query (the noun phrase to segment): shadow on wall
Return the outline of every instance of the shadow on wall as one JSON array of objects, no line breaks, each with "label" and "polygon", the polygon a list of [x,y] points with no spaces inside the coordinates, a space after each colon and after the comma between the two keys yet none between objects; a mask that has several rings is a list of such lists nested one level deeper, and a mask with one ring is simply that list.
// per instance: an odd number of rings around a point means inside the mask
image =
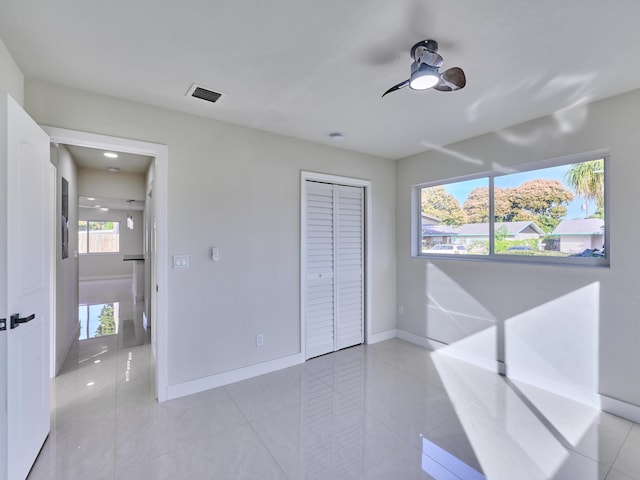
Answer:
[{"label": "shadow on wall", "polygon": [[599,368],[600,283],[578,278],[578,284],[560,286],[555,282],[544,282],[521,275],[504,275],[498,284],[483,281],[482,265],[477,270],[464,263],[465,273],[461,276],[458,265],[445,267],[452,271],[449,275],[444,268],[427,261],[425,273],[425,296],[423,334],[428,338],[447,345],[441,352],[493,370],[497,369],[497,362],[504,362],[508,376],[552,391],[590,405],[598,406]]}]

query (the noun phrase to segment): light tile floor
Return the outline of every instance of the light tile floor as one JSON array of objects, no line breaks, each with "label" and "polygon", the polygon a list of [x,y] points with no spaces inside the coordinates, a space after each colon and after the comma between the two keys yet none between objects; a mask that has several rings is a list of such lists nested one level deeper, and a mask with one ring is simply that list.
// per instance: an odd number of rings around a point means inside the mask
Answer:
[{"label": "light tile floor", "polygon": [[[52,431],[31,473],[30,480],[47,479],[226,479],[447,480],[545,480],[640,480],[640,425],[523,384],[514,382],[458,360],[395,339],[370,346],[359,346],[310,360],[305,364],[161,404],[154,402],[153,364],[147,337],[134,328],[121,328],[118,335],[84,340],[75,345],[53,387]],[[127,284],[92,282],[84,287],[84,301],[99,303],[120,299],[122,321],[134,309]]]}]

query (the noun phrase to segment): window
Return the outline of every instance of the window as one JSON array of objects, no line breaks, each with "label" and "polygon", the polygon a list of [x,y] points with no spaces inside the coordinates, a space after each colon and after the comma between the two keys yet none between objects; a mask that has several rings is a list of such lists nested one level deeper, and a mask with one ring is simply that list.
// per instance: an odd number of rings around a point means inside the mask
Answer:
[{"label": "window", "polygon": [[119,235],[120,223],[116,221],[84,221],[82,220],[78,222],[79,250],[79,254],[106,253],[119,253]]},{"label": "window", "polygon": [[495,172],[478,177],[457,181],[440,182],[416,187],[418,200],[419,234],[417,255],[449,255],[486,258],[554,263],[568,263],[602,265],[608,265],[608,254],[605,248],[607,233],[606,221],[605,170],[607,156],[597,155],[562,161],[548,162],[525,166],[509,173]]}]

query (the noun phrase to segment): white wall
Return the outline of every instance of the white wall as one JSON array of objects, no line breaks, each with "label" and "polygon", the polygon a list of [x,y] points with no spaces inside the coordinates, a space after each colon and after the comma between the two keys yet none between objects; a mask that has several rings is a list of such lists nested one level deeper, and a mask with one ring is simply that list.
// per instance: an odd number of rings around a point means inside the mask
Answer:
[{"label": "white wall", "polygon": [[78,195],[82,196],[101,197],[119,199],[145,200],[145,175],[124,172],[114,173],[102,170],[81,168],[79,172],[78,189]]},{"label": "white wall", "polygon": [[[398,303],[404,304],[404,314],[398,318],[398,328],[417,337],[446,338],[454,344],[449,349],[452,353],[482,362],[500,357],[506,360],[509,374],[576,397],[597,400],[596,392],[640,407],[640,323],[637,318],[640,307],[639,282],[640,258],[630,241],[637,237],[635,222],[638,190],[637,181],[640,176],[638,128],[640,124],[640,91],[635,91],[473,139],[399,161],[397,165],[397,235]],[[427,260],[412,258],[410,252],[411,185],[604,148],[611,151],[609,176],[610,268],[587,268],[472,261]]]},{"label": "white wall", "polygon": [[[79,273],[80,280],[88,280],[133,277],[133,266],[131,261],[123,261],[123,255],[143,254],[143,231],[142,212],[138,211],[110,210],[106,212],[95,209],[79,208],[79,220],[110,221],[120,221],[120,253],[90,254],[80,254]],[[127,229],[126,222],[128,213],[134,217],[134,230]]]},{"label": "white wall", "polygon": [[[77,234],[78,214],[78,195],[77,190],[78,174],[75,162],[66,147],[62,145],[51,147],[51,159],[57,165],[56,196],[56,263],[56,320],[55,343],[56,373],[61,367],[73,341],[77,337],[79,325],[78,310],[78,238]],[[62,259],[61,244],[61,185],[63,176],[68,182],[69,190],[69,242],[68,255],[67,259]]]},{"label": "white wall", "polygon": [[[168,287],[169,318],[168,353],[169,383],[173,385],[300,353],[300,245],[300,170],[306,170],[372,180],[373,240],[372,330],[377,333],[395,329],[395,163],[386,160],[121,100],[27,80],[25,94],[27,111],[39,122],[43,124],[165,144],[169,150],[168,200],[169,252],[190,254],[190,269],[169,270]],[[220,247],[220,262],[213,263],[207,253],[212,245]],[[260,349],[255,347],[255,333],[263,333],[265,344]]]},{"label": "white wall", "polygon": [[1,38],[0,40],[0,91],[8,92],[18,104],[23,105],[24,101],[24,75],[18,67],[6,47]]}]

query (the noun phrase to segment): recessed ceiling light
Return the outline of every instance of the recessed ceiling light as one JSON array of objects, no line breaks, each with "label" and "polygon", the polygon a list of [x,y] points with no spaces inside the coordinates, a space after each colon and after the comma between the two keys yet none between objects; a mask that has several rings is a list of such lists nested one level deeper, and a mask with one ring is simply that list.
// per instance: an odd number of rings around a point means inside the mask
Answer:
[{"label": "recessed ceiling light", "polygon": [[108,158],[118,158],[118,154],[111,152],[104,152],[104,156]]},{"label": "recessed ceiling light", "polygon": [[87,197],[87,200],[90,201],[94,201],[97,200],[93,197]]},{"label": "recessed ceiling light", "polygon": [[120,171],[120,168],[112,166],[107,167],[107,169],[110,172],[116,173]]},{"label": "recessed ceiling light", "polygon": [[101,207],[100,210],[103,211],[109,211],[109,208],[103,207]]},{"label": "recessed ceiling light", "polygon": [[344,140],[344,134],[343,134],[339,132],[333,132],[329,134],[330,139],[335,142],[339,142]]}]

